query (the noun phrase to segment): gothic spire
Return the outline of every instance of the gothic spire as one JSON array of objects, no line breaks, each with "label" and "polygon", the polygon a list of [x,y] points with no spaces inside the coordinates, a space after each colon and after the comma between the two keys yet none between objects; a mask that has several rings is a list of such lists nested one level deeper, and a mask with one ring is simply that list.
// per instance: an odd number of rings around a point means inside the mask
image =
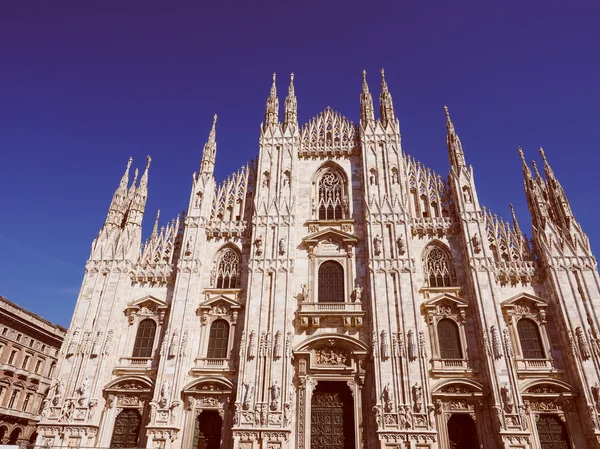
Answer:
[{"label": "gothic spire", "polygon": [[273,81],[268,99],[267,99],[265,116],[264,123],[264,129],[266,129],[270,126],[276,126],[278,122],[278,118],[279,104],[277,96],[276,83],[276,75],[277,74],[273,73]]},{"label": "gothic spire", "polygon": [[514,208],[512,203],[510,203],[510,208],[513,222],[513,226],[516,232],[520,235],[521,235],[521,231],[520,228],[515,212]]},{"label": "gothic spire", "polygon": [[133,160],[131,156],[127,163],[126,169],[120,181],[120,183],[113,196],[111,202],[106,220],[106,224],[121,226],[124,214],[128,204],[128,188],[130,168]]},{"label": "gothic spire", "polygon": [[291,125],[298,127],[297,104],[297,100],[295,95],[295,91],[293,82],[294,80],[294,75],[295,74],[291,73],[290,78],[290,83],[288,89],[288,94],[285,100],[284,107],[284,129]]},{"label": "gothic spire", "polygon": [[567,227],[570,227],[571,221],[574,217],[571,210],[570,204],[562,187],[555,175],[549,163],[542,147],[540,147],[539,151],[544,163],[544,170],[546,177],[546,182],[549,199],[552,206],[554,206],[555,212],[555,216],[560,218]]},{"label": "gothic spire", "polygon": [[153,228],[152,234],[151,235],[151,239],[156,239],[158,235],[158,229],[160,214],[160,209],[158,209],[155,221]]},{"label": "gothic spire", "polygon": [[200,168],[200,174],[213,175],[216,155],[216,129],[217,115],[215,114],[213,118],[211,129],[209,133],[208,139],[204,146],[202,156]]},{"label": "gothic spire", "polygon": [[381,121],[384,125],[395,120],[395,116],[391,94],[390,95],[385,77],[384,69],[381,69],[382,82],[381,83],[380,106],[380,117]]},{"label": "gothic spire", "polygon": [[366,70],[363,70],[362,74],[363,78],[362,83],[362,90],[360,99],[360,103],[361,123],[364,127],[368,122],[374,121],[374,109],[372,97],[369,91],[366,76]]},{"label": "gothic spire", "polygon": [[150,155],[148,155],[146,159],[147,159],[147,163],[139,185],[138,189],[147,190],[148,177],[148,173],[149,169],[152,159]]},{"label": "gothic spire", "polygon": [[448,153],[451,166],[457,169],[462,167],[466,167],[466,164],[461,142],[456,132],[448,110],[447,106],[444,106],[444,109],[446,117],[447,137],[447,141]]}]

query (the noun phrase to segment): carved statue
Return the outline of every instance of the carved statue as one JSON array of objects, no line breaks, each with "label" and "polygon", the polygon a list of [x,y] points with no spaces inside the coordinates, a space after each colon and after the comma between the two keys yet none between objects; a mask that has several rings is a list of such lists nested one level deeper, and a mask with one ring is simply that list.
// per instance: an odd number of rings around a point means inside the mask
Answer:
[{"label": "carved statue", "polygon": [[400,235],[397,239],[397,241],[396,241],[399,254],[404,254],[405,252],[403,237]]},{"label": "carved statue", "polygon": [[377,255],[381,254],[382,239],[378,233],[374,238],[373,242],[374,246],[374,251],[375,255]]},{"label": "carved statue", "polygon": [[279,252],[281,255],[285,255],[286,251],[287,240],[286,237],[284,237],[279,240]]},{"label": "carved statue", "polygon": [[88,404],[89,409],[88,418],[90,420],[92,420],[95,414],[95,410],[98,404],[98,400],[96,399],[91,399]]},{"label": "carved statue", "polygon": [[50,402],[47,398],[42,401],[42,405],[40,414],[42,418],[45,418],[47,414],[49,408]]},{"label": "carved statue", "polygon": [[278,409],[279,405],[280,395],[281,390],[276,380],[273,384],[270,388],[270,409],[274,411]]},{"label": "carved statue", "polygon": [[288,402],[284,404],[283,415],[283,425],[286,426],[290,423],[291,411],[291,404],[292,403]]},{"label": "carved statue", "polygon": [[512,413],[513,409],[513,405],[510,388],[505,383],[505,385],[501,387],[501,394],[504,406],[505,411],[508,413]]},{"label": "carved statue", "polygon": [[263,238],[259,237],[254,241],[254,245],[256,250],[256,255],[260,256],[262,253],[262,243],[263,245],[262,239]]},{"label": "carved statue", "polygon": [[302,284],[301,287],[301,297],[302,301],[307,301],[308,299],[308,291],[307,284]]},{"label": "carved statue", "polygon": [[68,422],[72,420],[76,405],[74,400],[70,400],[69,399],[63,408],[61,416],[61,421]]},{"label": "carved statue", "polygon": [[597,411],[600,411],[600,387],[597,382],[596,385],[595,383],[591,388],[592,394],[595,404]]},{"label": "carved statue", "polygon": [[165,380],[162,385],[160,393],[159,406],[163,408],[166,407],[170,393],[170,385],[168,381],[169,380]]},{"label": "carved statue", "polygon": [[377,429],[381,429],[383,426],[383,418],[381,408],[382,407],[375,405],[372,410],[374,411],[376,424],[377,424]]},{"label": "carved statue", "polygon": [[354,298],[355,302],[359,302],[360,304],[362,297],[362,287],[356,281],[353,293]]},{"label": "carved statue", "polygon": [[54,406],[58,405],[63,393],[64,381],[63,383],[62,379],[58,379],[55,383],[52,389],[53,393],[53,396],[52,403]]},{"label": "carved statue", "polygon": [[412,388],[413,399],[414,403],[414,408],[416,413],[420,413],[422,408],[422,387],[415,383],[415,384]]},{"label": "carved statue", "polygon": [[384,410],[386,413],[390,413],[393,409],[391,387],[389,383],[383,388],[382,395],[381,397],[384,405]]},{"label": "carved statue", "polygon": [[344,350],[333,347],[324,347],[326,348],[317,349],[315,352],[315,363],[318,365],[345,365],[348,358],[346,353]]},{"label": "carved statue", "polygon": [[78,392],[79,395],[78,404],[83,407],[88,397],[89,382],[90,382],[89,378],[85,377],[82,383],[77,392]]},{"label": "carved statue", "polygon": [[242,407],[244,410],[248,410],[250,408],[250,404],[252,399],[253,389],[252,383],[248,382],[245,382],[242,384],[243,388],[243,400]]}]

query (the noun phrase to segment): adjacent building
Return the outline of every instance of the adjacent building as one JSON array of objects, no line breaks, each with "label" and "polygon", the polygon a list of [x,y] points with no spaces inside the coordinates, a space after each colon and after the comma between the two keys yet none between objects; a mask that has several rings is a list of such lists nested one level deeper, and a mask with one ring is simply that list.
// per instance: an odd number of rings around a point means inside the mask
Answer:
[{"label": "adjacent building", "polygon": [[55,373],[58,354],[66,332],[63,327],[53,324],[0,296],[0,444],[34,443],[37,437],[36,428],[39,421],[45,399],[51,386],[51,379]]},{"label": "adjacent building", "polygon": [[358,124],[329,108],[300,126],[292,75],[281,115],[274,77],[260,133],[257,158],[218,184],[213,175],[217,153],[216,115],[192,183],[186,211],[162,226],[158,215],[148,240],[142,242],[150,157],[140,178],[130,181],[131,159],[111,201],[106,220],[93,243],[78,301],[40,424],[38,442],[43,445],[206,449],[495,448],[600,448],[600,285],[596,257],[544,152],[540,150],[543,166],[530,168],[519,149],[533,232],[530,242],[513,216],[509,223],[482,206],[474,175],[447,109],[445,115],[449,175],[443,177],[420,163],[402,147],[399,120],[382,70],[378,118],[364,74]]}]

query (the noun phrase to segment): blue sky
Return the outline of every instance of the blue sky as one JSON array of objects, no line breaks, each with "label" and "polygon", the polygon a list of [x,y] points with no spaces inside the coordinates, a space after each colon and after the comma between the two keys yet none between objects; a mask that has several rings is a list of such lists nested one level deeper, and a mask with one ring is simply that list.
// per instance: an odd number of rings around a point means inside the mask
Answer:
[{"label": "blue sky", "polygon": [[505,218],[510,218],[508,204],[513,201],[523,228],[530,228],[516,146],[523,146],[528,159],[538,158],[537,147],[542,145],[570,199],[575,213],[596,249],[600,248],[599,213],[597,206],[600,120],[600,48],[599,5],[595,2],[437,2],[317,2],[89,1],[9,1],[0,2],[0,137],[2,194],[0,198],[0,294],[55,322],[68,326],[92,242],[103,222],[110,200],[130,155],[141,169],[147,154],[153,155],[144,233],[149,234],[156,211],[160,207],[163,224],[187,206],[193,172],[197,169],[214,112],[219,114],[216,176],[220,180],[257,154],[259,129],[273,72],[277,72],[280,100],[282,104],[290,72],[294,72],[300,120],[304,123],[328,105],[357,122],[362,69],[366,69],[371,90],[377,99],[380,85],[379,71],[383,66],[401,125],[404,150],[446,176],[448,171],[443,105],[448,104],[469,163],[473,163],[480,201]]}]

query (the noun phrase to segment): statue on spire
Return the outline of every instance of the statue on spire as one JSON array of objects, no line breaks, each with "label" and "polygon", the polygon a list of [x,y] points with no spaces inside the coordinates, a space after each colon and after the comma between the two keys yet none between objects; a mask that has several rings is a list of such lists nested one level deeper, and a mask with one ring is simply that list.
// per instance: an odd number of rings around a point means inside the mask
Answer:
[{"label": "statue on spire", "polygon": [[275,126],[278,124],[278,120],[279,104],[277,96],[276,85],[276,75],[277,74],[273,73],[273,80],[269,96],[267,100],[265,116],[264,125],[265,130],[271,126]]},{"label": "statue on spire", "polygon": [[366,76],[366,70],[363,70],[362,74],[363,78],[362,83],[362,90],[360,100],[361,123],[364,127],[368,122],[374,122],[374,110],[372,97],[369,91]]},{"label": "statue on spire", "polygon": [[213,118],[211,129],[209,133],[208,139],[204,146],[203,150],[201,163],[200,168],[200,174],[213,175],[216,156],[216,130],[217,114],[215,114]]},{"label": "statue on spire", "polygon": [[297,104],[297,100],[295,94],[294,83],[294,75],[295,74],[291,73],[290,78],[290,83],[288,89],[288,94],[285,100],[284,107],[284,129],[291,125],[298,127]]},{"label": "statue on spire", "polygon": [[455,128],[451,119],[447,106],[444,106],[445,116],[446,114],[447,139],[447,143],[449,159],[452,167],[458,169],[462,167],[466,167],[466,164],[461,142],[460,139],[456,133]]},{"label": "statue on spire", "polygon": [[395,118],[395,114],[391,95],[388,89],[387,83],[385,79],[385,74],[384,69],[381,69],[382,82],[381,83],[380,106],[380,119],[384,126],[391,122],[394,122]]}]

